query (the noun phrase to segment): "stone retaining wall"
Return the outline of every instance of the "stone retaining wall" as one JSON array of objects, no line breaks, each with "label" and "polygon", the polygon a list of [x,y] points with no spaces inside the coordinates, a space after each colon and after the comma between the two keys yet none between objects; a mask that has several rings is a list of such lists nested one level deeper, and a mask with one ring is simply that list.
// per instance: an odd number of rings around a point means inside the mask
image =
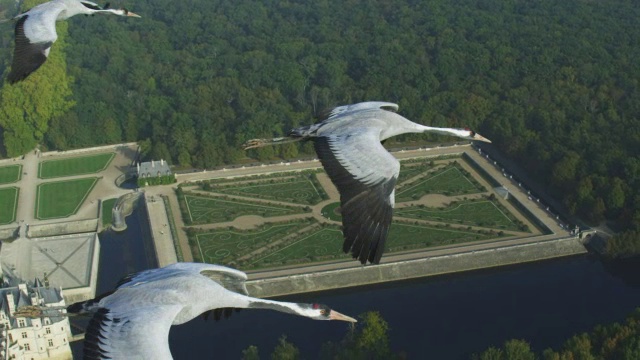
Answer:
[{"label": "stone retaining wall", "polygon": [[319,291],[414,278],[494,267],[586,253],[587,251],[578,237],[566,238],[478,251],[467,252],[456,254],[371,266],[353,268],[275,278],[247,281],[247,288],[252,297],[269,297],[308,292]]},{"label": "stone retaining wall", "polygon": [[99,218],[94,219],[84,220],[37,225],[29,225],[27,234],[29,238],[39,237],[46,237],[50,236],[80,233],[97,232],[98,228]]},{"label": "stone retaining wall", "polygon": [[0,228],[0,240],[12,240],[17,238],[19,233],[19,227],[14,225],[9,225],[11,226],[5,226]]}]

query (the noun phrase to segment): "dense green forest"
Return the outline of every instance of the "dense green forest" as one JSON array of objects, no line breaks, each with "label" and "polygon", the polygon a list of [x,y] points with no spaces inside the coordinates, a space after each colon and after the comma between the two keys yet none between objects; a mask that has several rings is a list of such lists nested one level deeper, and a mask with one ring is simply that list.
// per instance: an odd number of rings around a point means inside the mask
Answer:
[{"label": "dense green forest", "polygon": [[477,360],[534,360],[540,358],[546,360],[633,360],[640,359],[640,307],[621,324],[617,323],[609,325],[597,325],[592,332],[576,335],[566,341],[560,350],[546,349],[539,358],[531,349],[528,343],[522,340],[509,340],[500,348],[491,347],[481,354],[473,357]]},{"label": "dense green forest", "polygon": [[[439,126],[469,126],[489,138],[510,157],[519,161],[573,212],[596,224],[608,217],[624,227],[640,227],[640,65],[640,8],[634,0],[539,0],[343,0],[253,0],[138,0],[112,3],[112,7],[126,6],[144,18],[127,19],[114,16],[76,17],[68,21],[68,36],[60,25],[61,37],[51,50],[52,58],[23,84],[2,87],[0,99],[0,155],[16,156],[38,143],[49,149],[65,149],[125,141],[140,141],[146,157],[167,159],[184,167],[209,168],[242,160],[246,154],[238,146],[247,139],[284,134],[292,126],[311,123],[315,112],[326,107],[367,100],[382,100],[400,103],[400,113],[417,122]],[[290,145],[249,151],[248,155],[263,161],[277,156],[289,158],[311,151],[310,145]],[[12,41],[10,24],[2,24],[0,71],[7,71]],[[444,141],[434,136],[404,136],[399,140]],[[66,62],[66,70],[55,63],[54,56]],[[25,106],[22,116],[16,109]]]}]

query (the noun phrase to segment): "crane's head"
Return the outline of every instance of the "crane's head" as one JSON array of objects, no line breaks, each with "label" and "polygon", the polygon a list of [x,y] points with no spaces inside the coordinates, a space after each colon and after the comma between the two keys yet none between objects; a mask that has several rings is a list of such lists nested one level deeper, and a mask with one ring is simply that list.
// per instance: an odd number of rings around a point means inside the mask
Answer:
[{"label": "crane's head", "polygon": [[138,18],[142,17],[132,12],[125,8],[120,8],[122,9],[104,9],[104,11],[112,13],[116,15],[123,16],[134,17]]},{"label": "crane's head", "polygon": [[491,141],[477,133],[473,131],[468,128],[463,128],[465,129],[451,129],[452,131],[452,135],[465,139],[470,140],[488,142],[486,143],[491,143]]},{"label": "crane's head", "polygon": [[358,320],[342,314],[336,311],[329,308],[327,305],[315,304],[297,304],[300,306],[302,313],[301,315],[308,317],[315,320],[338,320],[350,322],[354,323]]},{"label": "crane's head", "polygon": [[122,16],[136,17],[140,18],[140,16],[134,13],[129,11],[125,8],[117,9],[110,9],[110,3],[107,3],[102,7],[95,3],[90,1],[84,0],[79,1],[79,8],[74,9],[79,13],[87,15],[93,15],[97,13],[108,13],[117,15]]}]

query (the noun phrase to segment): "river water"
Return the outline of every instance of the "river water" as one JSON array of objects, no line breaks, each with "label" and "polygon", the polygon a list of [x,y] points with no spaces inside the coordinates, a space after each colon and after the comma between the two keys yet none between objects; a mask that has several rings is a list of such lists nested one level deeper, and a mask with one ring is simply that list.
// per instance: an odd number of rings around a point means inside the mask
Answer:
[{"label": "river water", "polygon": [[[565,339],[576,333],[588,331],[597,324],[621,321],[636,307],[640,305],[640,261],[614,265],[603,263],[591,256],[586,255],[535,263],[333,291],[287,296],[278,300],[323,303],[352,317],[368,311],[379,311],[390,327],[390,343],[393,351],[405,353],[409,359],[466,359],[492,345],[497,346],[512,338],[527,339],[536,351],[560,346]],[[242,350],[256,344],[262,358],[268,359],[282,333],[300,349],[303,359],[316,359],[323,343],[340,339],[349,329],[348,324],[326,321],[315,321],[286,314],[262,310],[245,310],[218,322],[197,318],[186,324],[173,327],[170,334],[170,345],[175,359],[240,359]],[[101,257],[98,292],[111,290],[119,278],[131,272],[156,266],[144,229],[147,225],[142,211],[136,211],[127,220],[129,228],[125,234],[103,233],[101,237]],[[74,344],[74,355],[80,359],[81,346]]]}]

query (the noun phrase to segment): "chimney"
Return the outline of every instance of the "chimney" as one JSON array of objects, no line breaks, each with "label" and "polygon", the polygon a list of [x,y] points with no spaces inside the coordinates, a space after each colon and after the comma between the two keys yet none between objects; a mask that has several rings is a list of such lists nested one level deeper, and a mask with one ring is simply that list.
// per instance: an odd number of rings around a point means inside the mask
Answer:
[{"label": "chimney", "polygon": [[151,163],[152,165],[152,169],[154,166],[154,160],[152,160]]}]

